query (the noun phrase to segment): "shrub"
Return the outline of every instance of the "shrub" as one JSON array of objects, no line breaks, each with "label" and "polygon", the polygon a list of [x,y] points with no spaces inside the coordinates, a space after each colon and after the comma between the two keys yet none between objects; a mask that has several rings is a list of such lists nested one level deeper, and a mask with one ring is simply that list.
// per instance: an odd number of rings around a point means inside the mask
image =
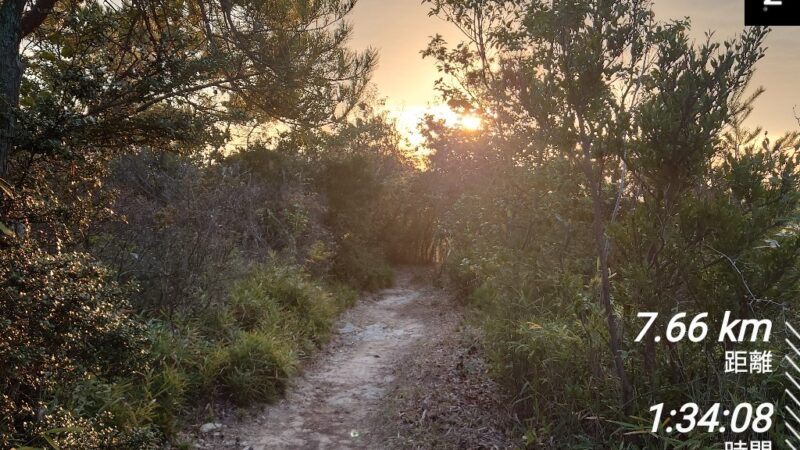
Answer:
[{"label": "shrub", "polygon": [[[468,297],[473,314],[484,330],[485,347],[494,377],[509,393],[515,396],[514,410],[527,426],[527,440],[537,449],[553,436],[560,436],[558,446],[576,445],[581,434],[598,436],[610,434],[615,429],[602,420],[585,420],[597,404],[613,404],[618,394],[613,376],[603,364],[608,355],[604,344],[607,338],[600,309],[587,298],[582,297],[576,287],[569,287],[569,279],[561,279],[558,290],[547,287],[548,283],[539,277],[535,285],[530,278],[510,273],[497,273],[482,282]],[[537,293],[548,296],[536,298]]]},{"label": "shrub", "polygon": [[[327,338],[336,315],[356,300],[356,291],[341,285],[326,286],[315,281],[300,267],[283,265],[275,261],[270,265],[256,266],[242,279],[234,283],[226,302],[213,304],[203,311],[173,315],[169,321],[154,320],[149,323],[151,346],[149,350],[156,366],[145,374],[145,389],[136,397],[156,404],[149,419],[169,434],[177,429],[176,417],[188,407],[217,398],[229,399],[241,406],[277,398],[285,389],[286,381],[297,369],[301,358],[320,346]],[[204,392],[187,399],[186,392]]]},{"label": "shrub", "polygon": [[[0,404],[0,446],[7,447],[16,442],[43,446],[48,439],[63,440],[57,436],[44,434],[49,428],[71,428],[76,422],[85,433],[100,426],[100,418],[88,419],[75,414],[54,410],[54,404],[62,393],[68,392],[79,383],[91,380],[99,384],[113,383],[145,367],[143,353],[146,347],[144,327],[126,312],[126,289],[109,280],[108,273],[85,255],[77,253],[51,255],[32,247],[19,246],[4,250],[0,263],[0,387],[3,394]],[[115,430],[114,440],[124,439],[125,432]],[[112,412],[103,417],[102,423],[115,420]],[[78,444],[65,444],[63,448],[80,448]],[[97,434],[96,439],[112,439]],[[133,426],[128,430],[138,433]]]},{"label": "shrub", "polygon": [[[285,390],[287,380],[297,369],[301,357],[319,347],[328,337],[336,315],[356,300],[356,292],[342,285],[326,286],[312,279],[302,268],[277,263],[255,267],[232,287],[227,299],[200,311],[188,310],[163,319],[140,323],[125,312],[128,290],[108,280],[106,272],[82,254],[51,255],[27,248],[18,248],[4,254],[0,285],[3,331],[0,342],[0,372],[3,389],[2,405],[2,447],[23,444],[66,448],[152,448],[163,436],[175,433],[179,427],[178,417],[196,402],[205,401],[218,395],[241,405],[274,400]],[[189,399],[187,392],[202,393]]]},{"label": "shrub", "polygon": [[313,281],[297,266],[276,266],[256,268],[244,279],[235,285],[231,293],[227,308],[237,326],[246,331],[251,331],[257,328],[270,331],[275,334],[286,334],[294,342],[307,342],[311,345],[318,345],[327,337],[332,321],[338,312],[336,302],[332,294]]},{"label": "shrub", "polygon": [[110,413],[103,413],[93,417],[78,417],[73,413],[63,408],[56,408],[43,415],[35,424],[31,424],[29,434],[34,439],[25,441],[25,445],[34,445],[38,448],[50,448],[64,450],[106,449],[123,450],[155,450],[163,448],[161,434],[155,429],[148,427],[131,430],[126,430],[118,426],[119,420],[113,418]]},{"label": "shrub", "polygon": [[272,401],[284,391],[288,377],[296,371],[297,358],[290,344],[282,342],[277,338],[261,331],[240,331],[231,343],[221,343],[209,357],[204,370],[209,390],[219,392],[229,396],[236,404],[245,405],[263,401]]},{"label": "shrub", "polygon": [[322,225],[323,208],[318,197],[304,185],[297,158],[259,147],[233,154],[216,164],[205,164],[192,158],[146,152],[121,158],[107,183],[117,194],[113,207],[119,213],[118,220],[96,224],[90,244],[92,251],[117,270],[121,277],[135,279],[142,289],[134,305],[143,310],[161,310],[185,312],[191,309],[202,310],[225,300],[233,282],[245,276],[252,265],[263,263],[276,253],[287,263],[304,262],[320,276],[328,270],[332,240]]},{"label": "shrub", "polygon": [[394,279],[394,274],[379,251],[362,242],[358,242],[356,237],[351,236],[344,239],[340,244],[334,261],[333,272],[338,279],[353,286],[368,290],[375,290],[392,286]]},{"label": "shrub", "polygon": [[379,173],[387,163],[377,158],[371,158],[366,155],[356,154],[340,159],[333,159],[326,162],[318,177],[321,190],[324,194],[328,204],[328,212],[326,221],[336,235],[337,247],[333,263],[332,272],[338,279],[359,288],[373,290],[390,286],[393,281],[393,275],[387,263],[384,248],[387,244],[387,237],[380,234],[387,229],[388,213],[385,203],[387,182],[379,178]]}]

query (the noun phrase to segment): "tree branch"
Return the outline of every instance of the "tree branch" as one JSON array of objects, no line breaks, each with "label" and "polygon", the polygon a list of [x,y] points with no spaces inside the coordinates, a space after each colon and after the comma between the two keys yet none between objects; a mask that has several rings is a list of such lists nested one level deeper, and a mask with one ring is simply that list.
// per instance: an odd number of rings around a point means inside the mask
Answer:
[{"label": "tree branch", "polygon": [[21,20],[21,38],[25,37],[34,31],[43,23],[54,7],[57,0],[37,0],[32,6],[30,10],[25,13]]}]

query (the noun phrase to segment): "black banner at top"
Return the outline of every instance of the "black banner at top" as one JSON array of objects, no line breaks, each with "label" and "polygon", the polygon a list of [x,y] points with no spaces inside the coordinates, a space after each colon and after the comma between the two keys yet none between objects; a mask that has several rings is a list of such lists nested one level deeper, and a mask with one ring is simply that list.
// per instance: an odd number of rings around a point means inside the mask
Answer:
[{"label": "black banner at top", "polygon": [[793,26],[800,25],[800,0],[745,0],[745,25]]}]

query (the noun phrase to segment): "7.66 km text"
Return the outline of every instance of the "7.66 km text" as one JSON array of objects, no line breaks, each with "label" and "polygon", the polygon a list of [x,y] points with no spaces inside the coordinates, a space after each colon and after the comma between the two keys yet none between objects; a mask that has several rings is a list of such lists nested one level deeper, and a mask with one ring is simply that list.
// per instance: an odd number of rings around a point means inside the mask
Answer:
[{"label": "7.66 km text", "polygon": [[[717,339],[718,342],[746,342],[756,342],[760,337],[763,342],[768,342],[772,326],[771,320],[765,319],[731,319],[731,311],[725,311]],[[689,320],[686,313],[682,312],[674,315],[669,321],[666,327],[666,339],[670,342],[677,343],[685,338],[692,342],[701,342],[707,338],[709,331],[709,326],[705,321],[709,314],[705,313],[698,314]],[[649,319],[636,338],[637,342],[642,341],[659,316],[658,312],[641,312],[636,316]],[[661,341],[661,336],[656,335],[653,339],[657,342]]]}]

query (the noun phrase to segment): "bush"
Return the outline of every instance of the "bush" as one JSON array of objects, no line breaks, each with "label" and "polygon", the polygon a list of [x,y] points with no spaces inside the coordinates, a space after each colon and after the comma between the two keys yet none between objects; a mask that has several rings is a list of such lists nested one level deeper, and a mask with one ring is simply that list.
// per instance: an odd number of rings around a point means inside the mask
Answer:
[{"label": "bush", "polygon": [[205,368],[207,387],[211,392],[220,392],[230,397],[236,404],[247,405],[256,402],[271,401],[277,398],[284,391],[288,377],[295,372],[297,365],[297,357],[289,343],[282,342],[276,337],[261,331],[239,331],[231,343],[221,343],[208,358]]},{"label": "bush", "polygon": [[[338,313],[354,302],[357,297],[355,291],[342,285],[326,286],[313,280],[301,267],[273,264],[255,267],[242,279],[234,283],[226,301],[212,305],[204,311],[173,316],[169,322],[156,320],[150,323],[152,345],[149,350],[158,367],[147,375],[145,398],[156,399],[157,407],[151,418],[162,430],[173,431],[176,427],[176,416],[188,407],[217,398],[228,399],[241,406],[275,399],[284,391],[287,379],[296,371],[302,358],[319,347],[328,338],[332,324]],[[189,399],[186,392],[204,392]]]},{"label": "bush", "polygon": [[361,242],[356,242],[356,237],[347,237],[340,245],[334,261],[333,272],[336,277],[346,283],[367,290],[374,290],[389,287],[394,283],[394,274],[383,256],[376,250]]},{"label": "bush", "polygon": [[346,158],[327,161],[318,177],[321,190],[325,195],[328,205],[327,223],[333,231],[337,239],[337,247],[333,263],[332,272],[338,279],[359,288],[371,290],[387,287],[393,283],[393,273],[388,265],[384,248],[389,240],[380,234],[388,228],[389,219],[385,201],[387,181],[379,179],[379,173],[387,162],[376,158],[370,158],[365,155],[355,154]]},{"label": "bush", "polygon": [[[673,442],[644,432],[652,426],[634,413],[657,403],[679,405],[687,402],[736,404],[742,398],[764,400],[779,398],[782,390],[775,376],[749,377],[723,373],[726,345],[710,339],[693,346],[670,345],[666,340],[633,342],[643,323],[636,313],[653,310],[666,319],[678,312],[709,314],[708,325],[717,329],[726,310],[741,318],[794,318],[790,307],[800,287],[800,244],[796,213],[800,200],[796,134],[771,143],[761,139],[762,133],[737,130],[716,144],[717,159],[706,161],[695,179],[667,206],[649,197],[621,200],[618,217],[605,228],[610,244],[610,294],[622,331],[621,358],[636,398],[623,403],[619,379],[613,369],[608,330],[597,303],[600,285],[588,203],[576,186],[561,184],[571,173],[558,160],[541,163],[515,179],[527,189],[517,194],[506,171],[483,170],[494,180],[486,186],[465,186],[451,198],[441,219],[450,246],[446,269],[452,281],[465,293],[485,330],[486,344],[495,375],[516,398],[515,406],[527,429],[529,441],[534,448],[604,448],[622,443],[625,448],[665,448]],[[713,446],[709,434],[696,432],[680,439],[690,447]],[[740,344],[736,350],[766,350],[753,344]],[[657,324],[653,332],[663,336],[665,323]]]},{"label": "bush", "polygon": [[[89,381],[108,386],[147,367],[143,356],[146,346],[145,328],[126,312],[126,289],[111,281],[106,271],[85,255],[77,253],[49,254],[34,248],[23,246],[5,249],[0,260],[0,385],[3,395],[0,404],[0,446],[7,447],[15,444],[46,445],[47,440],[64,441],[63,448],[81,448],[82,439],[125,441],[127,433],[138,434],[148,426],[131,426],[125,431],[114,430],[114,436],[92,432],[119,418],[109,411],[102,418],[90,416],[102,409],[96,408],[84,417],[81,410],[70,412],[56,409],[57,403],[76,386]],[[76,428],[69,438],[56,434],[45,434],[50,428]],[[82,434],[92,437],[75,437]]]},{"label": "bush", "polygon": [[235,285],[231,293],[227,307],[236,325],[247,332],[258,328],[279,335],[285,335],[295,342],[302,343],[304,348],[318,346],[327,338],[333,320],[340,310],[335,297],[318,283],[312,281],[299,267],[288,266],[257,267],[250,275]]},{"label": "bush", "polygon": [[254,148],[233,155],[216,164],[207,165],[191,158],[146,152],[121,158],[108,182],[110,188],[118,192],[113,207],[119,213],[118,220],[97,224],[90,242],[92,251],[117,270],[121,277],[135,279],[142,289],[134,304],[141,310],[176,311],[201,310],[225,300],[233,282],[245,276],[252,265],[264,263],[277,253],[285,263],[301,263],[314,268],[318,276],[328,271],[332,239],[322,225],[323,208],[320,199],[304,185],[296,158],[262,148]]},{"label": "bush", "polygon": [[[467,297],[475,318],[483,326],[486,352],[494,378],[515,398],[514,409],[517,415],[525,421],[528,442],[535,448],[545,447],[552,436],[559,436],[558,447],[578,446],[582,435],[602,436],[611,434],[615,428],[600,420],[585,420],[598,405],[614,404],[618,394],[614,377],[603,364],[609,356],[604,344],[607,340],[601,310],[587,298],[583,298],[567,279],[561,280],[559,289],[551,290],[540,277],[534,285],[529,277],[501,272],[487,278]],[[536,293],[548,296],[536,298]]]},{"label": "bush", "polygon": [[107,280],[106,272],[82,254],[54,256],[22,247],[4,254],[0,302],[3,330],[0,341],[0,372],[3,389],[0,448],[16,445],[58,446],[65,449],[103,448],[148,449],[179,430],[179,417],[192,407],[216,398],[228,399],[241,406],[275,399],[284,392],[288,378],[297,371],[301,359],[326,341],[337,314],[356,300],[357,292],[343,285],[327,286],[312,279],[302,268],[278,263],[256,267],[233,285],[226,301],[212,304],[203,311],[188,311],[145,323],[138,322],[125,313],[125,297],[129,291]]},{"label": "bush", "polygon": [[26,445],[33,445],[37,448],[50,448],[64,450],[106,449],[123,450],[155,450],[163,448],[162,437],[161,433],[151,427],[147,427],[131,430],[119,427],[119,420],[115,418],[109,413],[104,413],[91,417],[78,417],[73,413],[64,408],[53,408],[53,410],[43,415],[35,424],[31,424],[29,434],[35,437],[31,440],[21,441]]}]

